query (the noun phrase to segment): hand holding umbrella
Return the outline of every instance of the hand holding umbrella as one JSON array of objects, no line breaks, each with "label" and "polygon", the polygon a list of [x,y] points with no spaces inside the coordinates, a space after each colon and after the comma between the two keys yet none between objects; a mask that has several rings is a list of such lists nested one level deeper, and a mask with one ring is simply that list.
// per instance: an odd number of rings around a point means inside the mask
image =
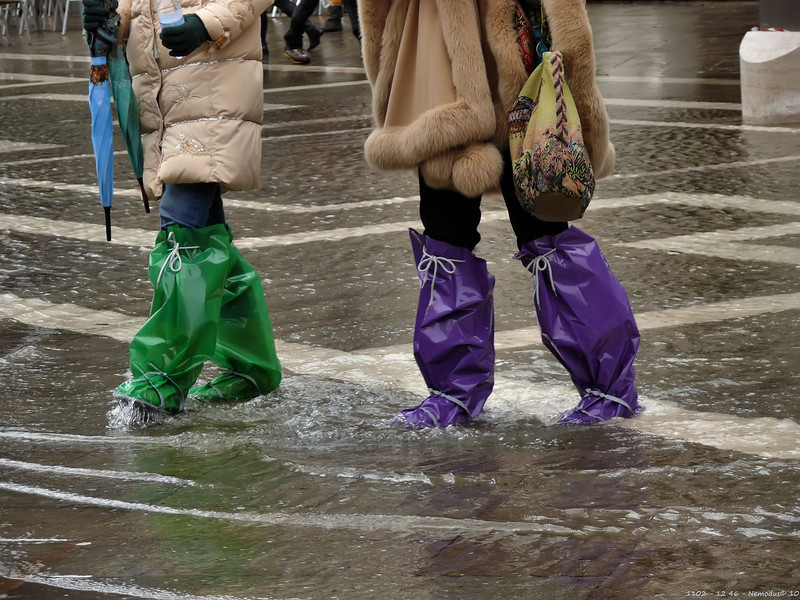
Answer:
[{"label": "hand holding umbrella", "polygon": [[82,19],[84,30],[88,33],[94,34],[99,27],[112,16],[102,2],[94,0],[86,0],[83,2],[82,15]]}]

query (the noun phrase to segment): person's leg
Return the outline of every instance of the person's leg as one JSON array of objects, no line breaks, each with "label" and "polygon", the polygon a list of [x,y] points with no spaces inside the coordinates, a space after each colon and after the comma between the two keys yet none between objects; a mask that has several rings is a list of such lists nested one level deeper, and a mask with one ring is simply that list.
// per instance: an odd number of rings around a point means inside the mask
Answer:
[{"label": "person's leg", "polygon": [[[302,30],[309,36],[311,43],[309,50],[317,46],[324,30],[315,26],[308,17]],[[297,8],[296,4],[290,0],[276,0],[274,5],[291,18],[294,14]]]},{"label": "person's leg", "polygon": [[641,412],[635,380],[634,361],[638,350],[640,335],[626,291],[612,271],[596,240],[573,226],[556,236],[545,235],[523,245],[516,257],[533,276],[533,299],[543,343],[568,372],[582,398],[577,406],[560,418],[561,423],[589,424],[617,417],[631,417]]},{"label": "person's leg", "polygon": [[160,204],[162,227],[150,256],[149,277],[155,289],[149,318],[131,342],[129,354],[133,378],[118,387],[114,396],[122,403],[130,403],[174,413],[182,410],[186,394],[197,378],[204,363],[214,354],[224,286],[230,266],[230,234],[226,225],[219,185],[215,183],[166,184]]},{"label": "person's leg", "polygon": [[351,23],[353,35],[360,41],[361,39],[361,34],[359,17],[358,12],[357,0],[342,0],[343,5],[348,14]]},{"label": "person's leg", "polygon": [[275,0],[274,5],[286,15],[292,17],[296,8],[296,4],[290,0]]},{"label": "person's leg", "polygon": [[211,225],[225,223],[225,218],[220,191],[219,183],[191,183],[189,184],[166,184],[164,190],[159,207],[161,219],[161,228],[165,229],[171,225],[178,225],[188,228],[201,228]]},{"label": "person's leg", "polygon": [[[309,51],[315,48],[320,44],[321,38],[324,33],[323,29],[314,25],[310,18],[318,4],[317,0],[315,5],[311,6],[311,10],[305,7],[301,8],[306,16],[305,20],[302,26],[302,30],[309,37],[309,44],[308,49]],[[291,8],[287,7],[286,13],[293,18],[296,12],[301,9],[286,0],[282,0],[288,4],[291,4]],[[295,56],[289,55],[288,58],[300,64],[305,64],[302,59],[299,61],[294,60]],[[299,42],[299,47],[295,50],[302,50],[302,35]],[[297,32],[298,24],[293,22],[291,26]]]},{"label": "person's leg", "polygon": [[456,191],[430,188],[420,173],[419,177],[420,197],[420,215],[424,230],[424,235],[452,245],[465,248],[471,251],[476,247],[480,240],[478,229],[481,217],[480,203],[482,197],[468,198]]},{"label": "person's leg", "polygon": [[[308,19],[306,19],[303,30],[308,36],[310,41],[308,50],[311,50],[319,45],[324,30],[316,26]],[[274,4],[284,13],[291,18],[294,14],[297,8],[296,4],[290,0],[276,0]],[[299,40],[302,46],[302,36]]]},{"label": "person's leg", "polygon": [[332,0],[332,1],[328,9],[328,18],[323,27],[323,32],[337,32],[342,31],[342,19],[343,13],[342,0]]},{"label": "person's leg", "polygon": [[[224,399],[245,399],[269,392],[277,387],[281,378],[280,366],[275,349],[271,323],[260,278],[257,273],[232,243],[232,237],[227,226],[219,185],[215,183],[197,184],[167,184],[161,203],[162,228],[179,235],[184,228],[205,231],[223,225],[228,236],[228,273],[223,281],[224,291],[215,322],[215,346],[210,356],[203,344],[204,355],[196,350],[197,359],[210,360],[228,371],[209,384],[192,389],[189,394],[203,401]],[[205,289],[200,281],[194,280],[196,292]],[[193,373],[195,380],[200,372],[197,368]],[[188,282],[189,275],[185,275],[182,281]],[[187,299],[184,304],[189,307],[192,303]],[[189,331],[185,339],[193,339]],[[137,354],[144,354],[142,347]]]},{"label": "person's leg", "polygon": [[210,360],[215,351],[224,287],[230,268],[230,234],[226,226],[221,224],[195,228],[172,224],[160,231],[150,255],[148,273],[154,292],[149,318],[131,341],[129,352],[132,378],[119,386],[113,396],[123,405],[132,404],[149,416],[151,411],[161,411],[171,414],[182,411],[187,393],[198,377],[206,360]]},{"label": "person's leg", "polygon": [[501,187],[520,251],[516,257],[533,276],[533,299],[543,342],[569,373],[582,398],[577,406],[561,418],[562,423],[590,424],[616,417],[630,417],[644,410],[639,405],[633,364],[638,348],[640,336],[625,289],[613,274],[596,240],[587,234],[565,222],[557,223],[540,221],[523,210],[517,199],[511,172],[510,159],[506,156],[506,164]]},{"label": "person's leg", "polygon": [[305,32],[309,39],[309,43],[308,50],[312,50],[320,44],[322,35],[324,34],[324,30],[321,28],[316,26],[308,19],[305,26]]},{"label": "person's leg", "polygon": [[302,49],[302,36],[305,31],[306,23],[317,7],[319,0],[301,0],[291,17],[290,26],[284,36],[286,43],[286,48],[292,50]]},{"label": "person's leg", "polygon": [[281,366],[276,353],[273,331],[260,276],[232,243],[230,249],[231,265],[225,286],[219,321],[216,349],[211,361],[227,371],[210,382],[190,390],[189,396],[201,401],[234,400],[249,399],[269,392],[277,388],[281,379]]},{"label": "person's leg", "polygon": [[478,416],[493,387],[494,355],[493,277],[488,271],[485,261],[474,256],[472,250],[480,239],[477,229],[480,219],[480,197],[468,198],[454,191],[430,189],[420,175],[420,211],[425,229],[424,235],[410,230],[412,248],[421,285],[414,334],[414,356],[431,394],[416,408],[402,410],[397,416],[398,423],[413,427],[443,427],[467,422]]},{"label": "person's leg", "polygon": [[267,37],[269,17],[268,17],[267,13],[269,9],[268,9],[261,13],[260,18],[260,34],[262,50],[263,53],[268,53]]}]

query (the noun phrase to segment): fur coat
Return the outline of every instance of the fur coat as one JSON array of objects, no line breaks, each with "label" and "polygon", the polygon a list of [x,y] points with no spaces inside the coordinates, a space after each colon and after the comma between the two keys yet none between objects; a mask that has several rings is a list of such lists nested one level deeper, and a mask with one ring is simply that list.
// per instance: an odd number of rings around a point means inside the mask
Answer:
[{"label": "fur coat", "polygon": [[259,16],[273,0],[181,0],[184,13],[194,13],[201,19],[212,39],[186,57],[172,58],[159,39],[161,29],[155,12],[156,0],[119,0],[118,12],[121,16],[120,39],[127,43],[126,54],[129,62],[133,89],[140,106],[140,123],[144,156],[144,184],[149,198],[160,198],[164,183],[218,182],[223,191],[259,188],[262,150],[263,91]]},{"label": "fur coat", "polygon": [[[454,189],[471,198],[498,187],[502,169],[502,154],[508,149],[507,114],[527,79],[515,27],[515,0],[359,0],[364,62],[373,93],[372,106],[376,128],[364,143],[367,161],[377,169],[420,169],[430,187]],[[554,48],[563,54],[566,76],[578,108],[585,141],[596,178],[606,177],[612,170],[616,153],[610,141],[607,111],[596,83],[592,35],[584,0],[543,0]]]}]

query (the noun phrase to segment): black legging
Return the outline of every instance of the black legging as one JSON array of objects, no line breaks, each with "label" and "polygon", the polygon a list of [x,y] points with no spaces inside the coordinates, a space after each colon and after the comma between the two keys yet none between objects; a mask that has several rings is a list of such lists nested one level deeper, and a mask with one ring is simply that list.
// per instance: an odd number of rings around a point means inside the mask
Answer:
[{"label": "black legging", "polygon": [[[481,217],[481,196],[469,198],[456,191],[430,188],[419,173],[420,197],[420,215],[424,228],[424,234],[434,239],[473,250],[481,239],[478,229]],[[543,235],[555,235],[569,228],[567,222],[546,222],[533,217],[522,208],[517,199],[513,181],[510,157],[507,153],[504,157],[504,169],[500,184],[502,193],[519,249],[524,244]]]},{"label": "black legging", "polygon": [[357,5],[357,0],[342,0],[342,4],[344,9],[347,13],[351,23],[353,35],[360,41],[361,37],[360,23]]}]

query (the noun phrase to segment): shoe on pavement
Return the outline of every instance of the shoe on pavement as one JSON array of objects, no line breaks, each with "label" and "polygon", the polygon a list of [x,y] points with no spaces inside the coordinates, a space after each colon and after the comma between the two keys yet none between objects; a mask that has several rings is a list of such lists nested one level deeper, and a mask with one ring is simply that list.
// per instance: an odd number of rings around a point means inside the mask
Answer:
[{"label": "shoe on pavement", "polygon": [[322,31],[326,33],[337,32],[342,32],[343,28],[341,21],[342,20],[328,19],[322,28]]},{"label": "shoe on pavement", "polygon": [[310,64],[310,58],[307,53],[303,48],[294,49],[286,48],[284,54],[289,60],[295,64],[301,65]]}]

